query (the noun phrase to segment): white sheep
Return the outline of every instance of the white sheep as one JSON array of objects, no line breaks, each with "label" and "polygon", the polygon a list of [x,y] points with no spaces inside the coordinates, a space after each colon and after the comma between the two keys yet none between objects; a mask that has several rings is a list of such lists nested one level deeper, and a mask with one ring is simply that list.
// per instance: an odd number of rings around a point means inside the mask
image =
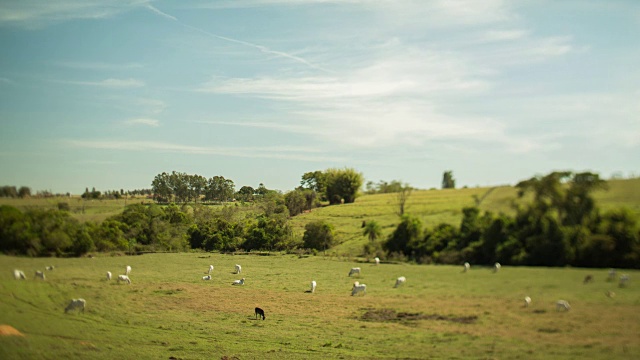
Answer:
[{"label": "white sheep", "polygon": [[374,260],[376,265],[379,265],[380,263],[380,259],[377,257],[375,257]]},{"label": "white sheep", "polygon": [[349,276],[351,276],[356,274],[360,277],[361,269],[360,267],[354,267],[353,269],[352,267],[348,275]]},{"label": "white sheep", "polygon": [[501,264],[497,262],[494,264],[493,271],[495,273],[496,273],[500,270],[501,266]]},{"label": "white sheep", "polygon": [[26,277],[23,271],[16,269],[14,269],[14,277],[16,280],[20,280],[21,279],[26,280]]},{"label": "white sheep", "polygon": [[233,285],[244,285],[245,279],[246,278],[243,278],[239,280],[234,280],[232,284]]},{"label": "white sheep", "polygon": [[107,281],[110,281],[112,278],[112,273],[109,271],[107,271],[106,275]]},{"label": "white sheep", "polygon": [[65,309],[65,314],[69,311],[77,309],[81,309],[84,314],[86,303],[85,299],[79,298],[81,299],[72,299],[68,306]]},{"label": "white sheep", "polygon": [[465,261],[463,271],[465,273],[470,270],[470,265],[467,261],[466,263]]},{"label": "white sheep", "polygon": [[310,292],[313,293],[315,292],[316,286],[317,285],[316,281],[311,281],[311,288]]},{"label": "white sheep", "polygon": [[46,269],[47,270],[49,271],[54,270],[54,266],[52,264],[51,266],[47,266]]},{"label": "white sheep", "polygon": [[46,278],[44,272],[40,271],[36,271],[35,274],[35,278],[41,278],[42,280],[46,280]]},{"label": "white sheep", "polygon": [[528,296],[527,295],[524,299],[524,307],[529,307],[531,303],[531,298]]},{"label": "white sheep", "polygon": [[627,274],[623,274],[620,276],[619,283],[619,287],[625,287],[627,283],[629,280],[629,276]]},{"label": "white sheep", "polygon": [[608,276],[607,281],[614,281],[616,278],[616,270],[612,268],[611,268],[608,273]]},{"label": "white sheep", "polygon": [[203,276],[202,279],[203,280],[211,280],[211,275],[205,275],[207,276]]},{"label": "white sheep", "polygon": [[235,272],[236,274],[240,274],[242,270],[242,269],[241,265],[237,264],[235,266]]},{"label": "white sheep", "polygon": [[395,284],[394,288],[396,288],[401,285],[405,283],[406,282],[406,278],[403,276],[399,277],[398,277]]},{"label": "white sheep", "polygon": [[366,285],[364,284],[358,284],[360,283],[356,281],[353,286],[351,296],[353,296],[358,293],[362,293],[364,296],[366,293]]},{"label": "white sheep", "polygon": [[214,269],[214,266],[212,265],[209,266],[208,274],[211,274]]},{"label": "white sheep", "polygon": [[127,282],[127,284],[131,284],[131,282],[130,278],[126,275],[119,275],[118,278],[118,283],[120,283],[122,281]]},{"label": "white sheep", "polygon": [[571,307],[570,306],[568,302],[564,300],[558,300],[556,303],[556,310],[558,311],[562,310],[567,311],[569,311]]},{"label": "white sheep", "polygon": [[130,273],[132,269],[130,265],[129,267],[127,264],[125,271],[125,275],[127,275],[127,277]]}]

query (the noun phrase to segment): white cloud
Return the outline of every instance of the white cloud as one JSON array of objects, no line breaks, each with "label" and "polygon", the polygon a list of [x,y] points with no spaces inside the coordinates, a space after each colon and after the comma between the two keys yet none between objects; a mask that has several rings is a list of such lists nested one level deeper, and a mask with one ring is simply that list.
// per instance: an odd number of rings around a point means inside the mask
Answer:
[{"label": "white cloud", "polygon": [[341,162],[345,161],[344,156],[332,156],[326,155],[326,150],[313,149],[308,147],[274,146],[275,147],[212,147],[185,145],[162,142],[144,141],[100,140],[63,140],[63,143],[71,147],[82,148],[121,151],[160,152],[179,153],[195,155],[209,155],[239,157],[280,159],[319,162],[325,162],[330,161]]},{"label": "white cloud", "polygon": [[159,120],[147,118],[135,118],[137,119],[133,119],[125,121],[125,124],[130,125],[141,125],[154,127],[158,127],[160,124],[159,125]]}]

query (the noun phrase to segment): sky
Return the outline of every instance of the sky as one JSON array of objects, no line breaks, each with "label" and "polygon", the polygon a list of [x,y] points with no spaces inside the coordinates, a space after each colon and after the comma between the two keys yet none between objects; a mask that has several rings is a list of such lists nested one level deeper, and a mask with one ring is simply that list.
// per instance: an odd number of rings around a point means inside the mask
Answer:
[{"label": "sky", "polygon": [[593,171],[604,177],[640,175],[640,0],[516,0],[220,0],[216,1],[86,0],[0,0],[0,184],[63,193],[81,194],[87,187],[101,190],[150,188],[156,174],[174,171],[207,177],[223,176],[239,187],[264,185],[285,192],[298,187],[303,173],[331,168],[354,168],[372,182],[398,180],[420,189],[440,188],[444,171],[452,171],[458,187],[508,185],[556,170]]}]

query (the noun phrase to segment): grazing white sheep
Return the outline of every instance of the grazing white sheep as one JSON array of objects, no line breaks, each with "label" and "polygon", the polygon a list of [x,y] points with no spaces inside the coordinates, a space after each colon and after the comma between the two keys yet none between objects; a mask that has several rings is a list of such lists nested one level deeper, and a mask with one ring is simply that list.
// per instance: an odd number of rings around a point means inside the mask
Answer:
[{"label": "grazing white sheep", "polygon": [[608,297],[611,298],[615,297],[616,293],[615,295],[615,292],[611,291],[608,291],[604,294]]},{"label": "grazing white sheep", "polygon": [[399,277],[398,277],[394,286],[394,288],[396,288],[401,285],[405,283],[406,282],[406,278],[403,276]]},{"label": "grazing white sheep", "polygon": [[42,280],[46,280],[44,272],[40,271],[36,271],[35,274],[35,278],[41,278]]},{"label": "grazing white sheep", "polygon": [[127,284],[131,284],[131,282],[130,278],[126,275],[119,275],[118,278],[118,283],[120,283],[122,281],[127,282]]},{"label": "grazing white sheep", "polygon": [[465,274],[469,269],[470,271],[470,265],[467,261],[466,263],[465,261],[463,271]]},{"label": "grazing white sheep", "polygon": [[556,310],[558,311],[562,310],[567,311],[569,311],[571,307],[570,306],[568,302],[564,300],[558,300],[556,303]]},{"label": "grazing white sheep", "polygon": [[379,265],[380,263],[380,259],[377,257],[375,257],[374,260],[376,265]]},{"label": "grazing white sheep", "polygon": [[612,268],[611,268],[608,273],[608,276],[607,281],[614,281],[616,278],[616,270]]},{"label": "grazing white sheep", "polygon": [[65,313],[72,310],[81,309],[84,314],[86,303],[85,299],[79,298],[81,299],[72,299],[68,306],[65,309]]},{"label": "grazing white sheep", "polygon": [[110,281],[112,278],[112,273],[109,271],[107,271],[106,275],[107,281]]},{"label": "grazing white sheep", "polygon": [[360,267],[354,267],[353,269],[352,267],[348,275],[349,276],[351,276],[356,274],[360,277],[361,269]]},{"label": "grazing white sheep", "polygon": [[364,284],[358,284],[360,283],[356,281],[353,286],[351,296],[354,296],[355,294],[362,293],[364,296],[366,293],[366,285]]},{"label": "grazing white sheep", "polygon": [[531,303],[531,298],[528,296],[527,295],[524,299],[524,307],[529,307],[529,306]]},{"label": "grazing white sheep", "polygon": [[494,264],[493,271],[495,273],[496,273],[500,270],[501,266],[501,264],[497,262]]},{"label": "grazing white sheep", "polygon": [[236,274],[240,274],[242,270],[242,269],[241,265],[237,264],[235,266],[235,272]]},{"label": "grazing white sheep", "polygon": [[629,276],[627,274],[623,274],[620,276],[619,283],[619,287],[625,287],[627,283],[629,280]]},{"label": "grazing white sheep", "polygon": [[207,276],[203,276],[202,279],[203,280],[211,280],[211,275],[205,275]]},{"label": "grazing white sheep", "polygon": [[316,281],[311,281],[311,287],[310,292],[313,293],[315,292],[316,286],[317,285]]},{"label": "grazing white sheep", "polygon": [[208,274],[211,274],[214,269],[214,266],[212,265],[209,266]]},{"label": "grazing white sheep", "polygon": [[232,285],[244,285],[245,279],[246,278],[241,278],[243,279],[233,281]]},{"label": "grazing white sheep", "polygon": [[127,264],[125,271],[125,275],[127,275],[127,277],[130,273],[132,269],[130,265],[129,267]]},{"label": "grazing white sheep", "polygon": [[26,277],[23,271],[16,269],[14,269],[14,277],[16,280],[20,280],[21,279],[26,280]]},{"label": "grazing white sheep", "polygon": [[51,266],[47,266],[46,269],[47,270],[49,271],[54,270],[54,266],[52,264]]}]

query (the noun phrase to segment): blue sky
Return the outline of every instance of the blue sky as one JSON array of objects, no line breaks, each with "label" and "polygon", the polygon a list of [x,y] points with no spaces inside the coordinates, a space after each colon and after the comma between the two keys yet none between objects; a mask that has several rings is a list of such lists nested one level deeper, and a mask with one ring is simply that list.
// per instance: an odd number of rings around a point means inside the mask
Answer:
[{"label": "blue sky", "polygon": [[237,188],[262,184],[285,192],[298,186],[303,172],[348,166],[362,172],[367,181],[400,180],[418,188],[440,187],[443,171],[452,170],[458,186],[482,186],[508,184],[555,170],[594,171],[604,176],[640,174],[640,1],[367,0],[339,0],[101,1],[95,0],[1,1],[0,9],[0,184],[79,194],[87,187],[101,190],[150,188],[155,175],[173,170],[210,177],[220,175],[233,180]]}]

